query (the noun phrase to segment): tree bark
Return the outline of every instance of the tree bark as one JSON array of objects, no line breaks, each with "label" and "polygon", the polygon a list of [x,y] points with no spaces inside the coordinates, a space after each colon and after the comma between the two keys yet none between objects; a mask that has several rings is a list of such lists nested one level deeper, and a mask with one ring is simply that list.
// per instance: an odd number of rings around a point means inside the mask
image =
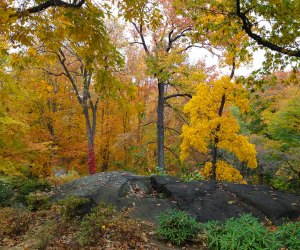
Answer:
[{"label": "tree bark", "polygon": [[[90,89],[92,76],[92,72],[88,72],[86,68],[85,70],[83,63],[80,69],[83,82],[83,87],[82,96],[81,96],[76,80],[72,75],[70,71],[67,66],[66,62],[67,58],[63,50],[59,48],[59,52],[57,54],[59,60],[65,72],[66,77],[68,78],[72,86],[75,93],[77,99],[83,110],[84,115],[86,124],[86,130],[88,141],[88,171],[89,175],[96,174],[96,165],[94,145],[94,141],[96,130],[96,116],[99,99],[99,97],[93,102],[91,98]],[[91,111],[91,115],[90,117],[89,108]],[[78,1],[74,0],[73,3]],[[78,0],[83,1],[85,0]]]},{"label": "tree bark", "polygon": [[[216,180],[216,166],[218,155],[218,145],[219,139],[217,135],[214,139],[212,153],[212,175],[211,179],[214,180]],[[221,117],[222,117],[225,104],[226,100],[226,98],[225,94],[223,94],[221,99],[221,103],[218,112],[218,116]],[[235,70],[235,57],[233,57],[232,66],[232,68],[230,76],[231,80],[234,76]],[[216,133],[220,131],[221,124],[218,124],[216,129]]]},{"label": "tree bark", "polygon": [[252,31],[253,23],[251,23],[249,18],[247,17],[245,13],[241,11],[241,7],[240,0],[236,0],[236,12],[237,16],[241,19],[242,23],[243,23],[242,28],[246,33],[249,37],[250,37],[260,45],[267,48],[272,50],[289,56],[300,57],[300,50],[298,49],[292,50],[294,49],[290,49],[287,47],[280,46],[276,44],[269,41],[266,37],[262,37]]},{"label": "tree bark", "polygon": [[74,8],[80,8],[85,2],[85,0],[73,0],[72,2],[68,2],[61,0],[49,0],[39,4],[36,6],[23,10],[19,10],[14,13],[9,15],[10,18],[15,17],[21,18],[21,17],[30,15],[31,14],[38,13],[43,11],[51,7],[55,7]]},{"label": "tree bark", "polygon": [[158,97],[157,116],[157,134],[158,154],[158,167],[160,171],[164,171],[164,93],[165,83],[161,81],[159,81],[158,84]]},{"label": "tree bark", "polygon": [[[219,139],[217,135],[214,139],[213,145],[212,158],[213,156],[212,163],[212,180],[216,180],[216,166],[218,154],[218,145]],[[227,96],[223,95],[221,101],[221,102],[218,113],[219,117],[221,117],[223,113],[224,107],[226,101],[226,97]],[[217,128],[216,129],[216,133],[220,131],[221,124],[218,124]]]},{"label": "tree bark", "polygon": [[217,145],[218,141],[218,138],[215,138],[213,146],[212,155],[212,173],[211,180],[216,180],[216,169],[217,157],[218,149]]},{"label": "tree bark", "polygon": [[[94,130],[91,126],[91,124],[89,115],[88,111],[88,107],[84,101],[82,106],[84,113],[86,123],[86,127],[88,142],[88,171],[89,175],[95,174],[96,172],[96,164],[94,146],[94,139],[95,135]],[[93,126],[95,123],[95,114],[93,114]]]}]

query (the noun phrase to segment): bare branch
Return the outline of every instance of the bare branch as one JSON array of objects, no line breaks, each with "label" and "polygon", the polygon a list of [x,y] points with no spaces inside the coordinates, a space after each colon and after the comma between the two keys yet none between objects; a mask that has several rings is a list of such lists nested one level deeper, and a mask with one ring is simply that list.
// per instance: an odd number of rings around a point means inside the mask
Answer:
[{"label": "bare branch", "polygon": [[141,43],[143,46],[145,51],[149,56],[150,52],[149,51],[146,43],[145,40],[143,33],[142,25],[141,23],[139,29],[136,23],[132,22],[133,25],[140,36],[142,42]]},{"label": "bare branch", "polygon": [[178,97],[187,97],[192,98],[192,95],[187,93],[183,94],[181,94],[177,93],[179,94],[174,94],[167,96],[164,97],[164,101],[165,101],[171,98]]},{"label": "bare branch", "polygon": [[180,135],[182,134],[177,130],[173,128],[165,126],[165,129],[167,129],[175,132]]},{"label": "bare branch", "polygon": [[172,48],[174,42],[180,38],[186,36],[186,32],[191,31],[193,30],[191,29],[193,28],[189,27],[182,30],[182,31],[173,38],[171,37],[174,30],[172,30],[169,34],[169,38],[168,47],[166,49],[167,52],[170,51],[171,47]]},{"label": "bare branch", "polygon": [[144,43],[135,41],[133,42],[129,42],[129,45],[137,44],[144,45],[142,44]]},{"label": "bare branch", "polygon": [[235,62],[235,57],[233,57],[232,66],[232,68],[230,76],[231,80],[234,76],[235,72],[235,65],[236,67]]},{"label": "bare branch", "polygon": [[57,77],[61,76],[65,75],[63,76],[68,76],[63,72],[59,73],[55,73],[47,70],[45,69],[39,68],[42,70],[46,72],[47,74],[52,75]]},{"label": "bare branch", "polygon": [[75,81],[65,63],[66,59],[65,55],[61,49],[59,49],[59,54],[57,54],[59,60],[65,71],[67,78],[69,79],[74,90],[77,98],[80,104],[82,105],[82,98],[81,98]]}]

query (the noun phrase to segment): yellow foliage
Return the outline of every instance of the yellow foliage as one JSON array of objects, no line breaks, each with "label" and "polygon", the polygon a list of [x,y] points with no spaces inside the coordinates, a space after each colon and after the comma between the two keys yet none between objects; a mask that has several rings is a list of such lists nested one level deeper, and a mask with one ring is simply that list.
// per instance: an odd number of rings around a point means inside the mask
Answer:
[{"label": "yellow foliage", "polygon": [[[239,160],[247,163],[249,168],[256,168],[257,166],[255,146],[248,141],[248,137],[238,134],[240,130],[240,126],[231,111],[231,107],[238,107],[241,113],[243,113],[249,110],[249,102],[245,88],[241,85],[234,82],[228,77],[223,77],[220,79],[212,82],[208,84],[202,83],[198,85],[196,94],[185,107],[184,110],[190,117],[190,125],[183,125],[182,132],[183,130],[182,136],[183,140],[181,146],[181,160],[183,160],[189,155],[189,151],[192,147],[205,155],[208,151],[208,146],[217,140],[217,148],[225,150],[234,153]],[[223,96],[225,96],[225,102],[223,111],[221,115],[219,113],[221,102]]]},{"label": "yellow foliage", "polygon": [[[248,183],[243,179],[243,177],[238,170],[233,167],[233,166],[229,164],[224,161],[220,160],[221,161],[217,161],[216,166],[216,179],[222,181],[234,182],[244,184]],[[207,162],[202,170],[200,170],[200,174],[204,176],[206,179],[210,179],[212,174],[212,164],[211,162]]]}]

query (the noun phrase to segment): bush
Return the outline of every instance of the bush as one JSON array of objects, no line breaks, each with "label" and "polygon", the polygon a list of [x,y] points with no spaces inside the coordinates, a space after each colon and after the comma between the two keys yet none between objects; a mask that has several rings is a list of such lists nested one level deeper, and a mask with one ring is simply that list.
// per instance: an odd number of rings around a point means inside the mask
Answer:
[{"label": "bush", "polygon": [[88,244],[91,245],[95,244],[104,234],[106,230],[107,225],[112,219],[116,211],[114,207],[115,206],[110,205],[100,204],[98,206],[94,208],[90,214],[85,216],[81,224],[78,237],[78,241],[81,246]]},{"label": "bush", "polygon": [[200,227],[197,221],[192,217],[184,211],[174,210],[170,210],[165,212],[164,212],[159,215],[159,225],[157,231],[157,235],[163,239],[168,240],[177,245],[179,245],[188,240],[190,240],[197,236],[199,231]]},{"label": "bush", "polygon": [[182,172],[180,175],[180,179],[182,179],[184,181],[188,182],[201,180],[205,180],[204,176],[202,176],[199,172],[199,170],[192,172],[185,171],[187,172]]},{"label": "bush", "polygon": [[294,222],[296,223],[291,223],[285,224],[277,228],[277,229],[274,233],[277,240],[278,241],[281,243],[281,247],[285,249],[293,250],[297,250],[300,249],[300,222]]},{"label": "bush", "polygon": [[32,179],[23,179],[17,178],[19,179],[14,179],[12,182],[17,192],[16,201],[24,204],[27,205],[27,199],[28,195],[32,192],[41,191],[49,191],[51,187],[49,183],[48,182],[44,180]]},{"label": "bush", "polygon": [[274,232],[268,231],[263,225],[259,223],[258,219],[248,214],[240,216],[239,218],[233,218],[229,219],[223,224],[217,221],[213,221],[203,224],[202,227],[206,236],[210,250],[211,249],[231,250],[234,249],[265,249],[269,250],[286,249],[293,250],[300,249],[300,224],[299,222],[282,225]]},{"label": "bush", "polygon": [[71,221],[69,220],[76,219],[76,217],[81,216],[85,211],[84,207],[89,203],[90,203],[90,200],[88,198],[73,196],[75,195],[72,195],[62,200],[58,201],[58,205],[60,206],[60,213],[64,220]]},{"label": "bush", "polygon": [[40,209],[49,209],[51,205],[50,203],[49,196],[44,192],[36,192],[34,193],[30,193],[27,198],[27,203],[29,210],[34,211],[36,211]]},{"label": "bush", "polygon": [[8,184],[0,180],[0,207],[2,206],[6,206],[10,205],[11,201],[12,198],[14,193],[12,188],[11,185]]},{"label": "bush", "polygon": [[224,224],[215,221],[204,224],[203,227],[207,236],[208,243],[210,249],[220,249],[224,250],[239,249],[279,249],[275,246],[272,246],[274,241],[270,232],[259,223],[258,220],[250,215],[242,215],[241,217],[228,219]]}]

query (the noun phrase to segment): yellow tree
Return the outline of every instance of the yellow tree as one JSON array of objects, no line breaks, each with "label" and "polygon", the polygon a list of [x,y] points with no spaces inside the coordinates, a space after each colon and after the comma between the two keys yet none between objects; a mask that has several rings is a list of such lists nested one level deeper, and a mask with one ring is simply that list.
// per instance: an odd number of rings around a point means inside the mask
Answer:
[{"label": "yellow tree", "polygon": [[213,180],[225,180],[230,181],[243,182],[243,179],[238,170],[237,170],[223,159],[221,159],[220,154],[221,149],[234,154],[241,162],[247,163],[248,167],[253,168],[257,167],[255,146],[249,142],[247,137],[239,134],[240,128],[238,122],[233,115],[230,108],[235,107],[239,107],[241,114],[249,110],[249,103],[246,91],[241,85],[232,81],[230,77],[223,76],[221,79],[213,81],[208,84],[202,83],[198,85],[196,94],[185,107],[184,111],[190,115],[190,125],[183,125],[183,131],[182,135],[183,141],[181,145],[181,159],[184,160],[189,154],[189,149],[193,148],[204,154],[210,153],[211,157],[209,162],[206,162],[203,173],[206,177],[210,177]]}]

